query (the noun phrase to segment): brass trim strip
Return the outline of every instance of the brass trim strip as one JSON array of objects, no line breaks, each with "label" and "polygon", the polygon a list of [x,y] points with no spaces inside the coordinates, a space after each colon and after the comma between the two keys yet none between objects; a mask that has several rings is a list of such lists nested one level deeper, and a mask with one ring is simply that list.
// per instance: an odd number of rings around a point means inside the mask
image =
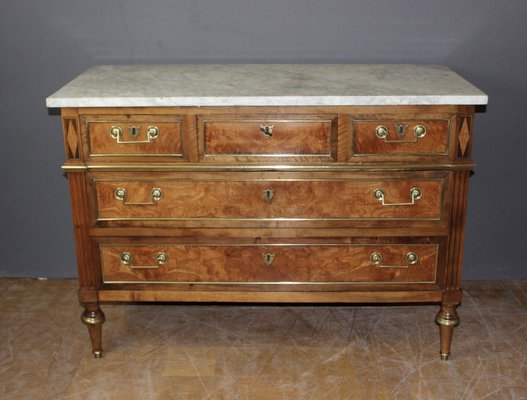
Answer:
[{"label": "brass trim strip", "polygon": [[[327,116],[320,116],[323,118],[317,119],[272,119],[274,118],[267,119],[263,118],[259,119],[220,119],[212,119],[200,118],[203,123],[237,123],[241,124],[248,123],[302,123],[319,123],[323,122],[332,124],[334,118],[338,118],[336,113],[333,118],[327,120]],[[197,114],[198,118],[202,116],[202,114]]]},{"label": "brass trim strip", "polygon": [[117,154],[113,153],[90,153],[89,156],[92,157],[137,157],[180,157],[180,158],[184,156],[183,153],[139,153],[131,154],[121,153]]},{"label": "brass trim strip", "polygon": [[[202,182],[206,183],[215,182],[224,182],[226,183],[239,182],[257,183],[264,182],[347,182],[351,183],[358,182],[378,182],[379,180],[372,178],[370,174],[365,177],[357,178],[350,177],[338,178],[330,178],[324,177],[314,178],[311,176],[307,178],[267,178],[263,179],[259,178],[242,178],[234,179],[227,177],[213,178],[215,179],[205,178],[196,179],[186,178],[153,178],[150,176],[138,178],[131,178],[127,177],[122,179],[110,178],[93,178],[93,182],[126,183],[149,182],[154,183],[163,182],[167,183],[188,182]],[[393,175],[388,178],[382,178],[382,183],[391,182],[400,182],[419,181],[428,182],[437,181],[443,183],[450,174],[442,172],[433,174],[436,176],[426,177],[421,174],[416,177],[393,177]],[[422,172],[430,172],[434,173],[434,171],[419,171]],[[227,175],[231,173],[226,172]]]},{"label": "brass trim strip", "polygon": [[296,157],[296,158],[303,157],[322,157],[334,159],[330,153],[283,153],[271,154],[251,153],[205,153],[204,158],[234,157],[238,157],[257,158],[255,157],[269,158],[276,157],[274,158]]},{"label": "brass trim strip", "polygon": [[364,164],[356,165],[352,164],[312,165],[296,165],[292,164],[286,165],[252,165],[242,164],[243,165],[224,164],[220,165],[181,163],[168,165],[136,164],[125,165],[119,164],[86,164],[86,169],[186,169],[221,169],[226,170],[230,169],[279,170],[289,169],[287,170],[303,169],[307,170],[320,169],[330,170],[335,169],[349,170],[358,169],[430,169],[434,168],[447,169],[472,169],[476,167],[475,163],[437,164]]},{"label": "brass trim strip", "polygon": [[389,284],[393,285],[402,284],[432,284],[437,283],[436,280],[432,281],[407,281],[385,282],[381,281],[363,282],[350,282],[346,281],[326,282],[247,282],[205,282],[183,281],[108,281],[103,278],[103,283],[112,284],[164,284],[199,285],[217,285],[221,286],[228,285],[236,285],[240,286],[247,285],[318,285],[374,285],[385,285]]},{"label": "brass trim strip", "polygon": [[218,218],[172,218],[168,217],[162,218],[141,218],[137,217],[123,218],[99,218],[98,216],[97,221],[281,221],[285,222],[292,221],[290,222],[313,221],[355,221],[359,220],[374,221],[403,221],[407,220],[414,221],[437,221],[441,220],[441,217],[431,218],[413,218],[409,217],[405,218],[378,218],[364,217],[342,218],[224,218],[226,217]]},{"label": "brass trim strip", "polygon": [[[238,243],[234,244],[214,242],[210,243],[187,243],[174,242],[170,243],[156,243],[152,244],[148,243],[103,243],[99,244],[99,248],[106,247],[154,247],[175,246],[198,247],[270,247],[274,246],[289,247],[297,246],[298,247],[321,247],[325,246],[346,247],[424,247],[436,247],[437,252],[439,249],[439,243],[403,243],[399,242],[395,243]],[[412,235],[407,237],[414,238]]]}]

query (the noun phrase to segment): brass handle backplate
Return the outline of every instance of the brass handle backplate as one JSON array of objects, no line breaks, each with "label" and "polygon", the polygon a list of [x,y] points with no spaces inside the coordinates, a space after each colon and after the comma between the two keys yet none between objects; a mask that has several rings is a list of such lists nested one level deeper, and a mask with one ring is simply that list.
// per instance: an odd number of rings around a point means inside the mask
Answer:
[{"label": "brass handle backplate", "polygon": [[164,252],[158,252],[156,255],[156,259],[157,265],[142,266],[138,265],[132,265],[133,257],[132,253],[128,252],[123,252],[120,257],[121,263],[127,266],[131,269],[158,269],[162,265],[168,263],[168,255]]},{"label": "brass handle backplate", "polygon": [[163,191],[159,188],[153,188],[151,191],[151,202],[127,202],[127,192],[125,188],[117,188],[114,192],[114,196],[116,200],[122,201],[124,205],[152,205],[159,201],[163,198]]},{"label": "brass handle backplate", "polygon": [[375,128],[375,134],[378,138],[383,140],[388,143],[414,143],[425,136],[427,132],[426,126],[420,124],[413,126],[414,137],[411,139],[404,139],[405,136],[408,129],[408,125],[400,124],[394,124],[395,131],[398,139],[389,139],[389,128],[385,125],[380,125]]},{"label": "brass handle backplate", "polygon": [[[148,126],[146,132],[146,140],[126,140],[122,140],[123,133],[123,129],[119,126],[112,126],[110,129],[110,136],[114,139],[120,144],[129,144],[150,143],[152,139],[158,138],[160,132],[158,127],[154,126]],[[139,135],[141,128],[140,126],[129,126],[128,129],[130,136],[134,139]]]},{"label": "brass handle backplate", "polygon": [[416,200],[420,199],[422,196],[422,189],[415,187],[410,190],[409,195],[411,200],[410,202],[402,203],[386,203],[385,199],[386,195],[385,190],[378,188],[373,191],[373,197],[379,201],[380,201],[383,206],[397,206],[410,205],[414,205]]},{"label": "brass handle backplate", "polygon": [[374,264],[377,268],[409,268],[409,266],[417,263],[419,259],[418,255],[414,252],[408,252],[406,255],[406,259],[407,265],[394,266],[390,265],[384,265],[382,264],[384,256],[379,252],[373,252],[370,256],[370,262]]},{"label": "brass handle backplate", "polygon": [[264,136],[267,139],[271,138],[273,133],[274,125],[260,125],[260,131]]}]

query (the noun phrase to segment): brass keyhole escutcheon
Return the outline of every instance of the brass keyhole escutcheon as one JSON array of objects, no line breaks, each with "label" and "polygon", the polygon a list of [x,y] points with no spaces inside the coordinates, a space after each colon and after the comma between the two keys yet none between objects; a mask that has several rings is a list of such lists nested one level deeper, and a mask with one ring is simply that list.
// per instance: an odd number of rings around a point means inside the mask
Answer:
[{"label": "brass keyhole escutcheon", "polygon": [[260,130],[266,139],[268,139],[272,137],[274,125],[260,125]]},{"label": "brass keyhole escutcheon", "polygon": [[402,139],[406,134],[408,127],[408,125],[400,124],[395,124],[395,126],[396,132],[398,137]]},{"label": "brass keyhole escutcheon", "polygon": [[136,139],[140,132],[140,126],[129,126],[128,129],[130,134],[133,139]]},{"label": "brass keyhole escutcheon", "polygon": [[273,200],[275,192],[275,189],[264,189],[263,192],[264,200],[269,203]]},{"label": "brass keyhole escutcheon", "polygon": [[266,266],[271,266],[275,258],[275,253],[262,253],[263,259]]}]

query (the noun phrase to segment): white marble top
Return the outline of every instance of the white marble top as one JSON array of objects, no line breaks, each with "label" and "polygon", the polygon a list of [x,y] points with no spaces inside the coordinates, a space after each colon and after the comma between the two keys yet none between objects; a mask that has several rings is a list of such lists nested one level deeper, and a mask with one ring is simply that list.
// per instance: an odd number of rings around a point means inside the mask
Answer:
[{"label": "white marble top", "polygon": [[140,106],[273,106],[306,105],[418,105],[457,104],[466,105],[487,104],[487,95],[445,66],[427,65],[304,64],[260,64],[182,65],[145,65],[97,66],[88,70],[46,99],[47,107],[117,107]]}]

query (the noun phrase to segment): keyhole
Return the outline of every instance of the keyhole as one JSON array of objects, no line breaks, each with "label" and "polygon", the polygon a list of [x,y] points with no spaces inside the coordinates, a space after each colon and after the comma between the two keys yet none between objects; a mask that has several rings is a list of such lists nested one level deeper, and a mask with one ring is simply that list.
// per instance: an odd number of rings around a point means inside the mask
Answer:
[{"label": "keyhole", "polygon": [[129,132],[132,137],[132,138],[136,139],[139,134],[140,130],[140,127],[138,126],[131,126],[127,129],[129,129]]},{"label": "keyhole", "polygon": [[262,254],[264,261],[264,263],[267,265],[265,266],[269,266],[273,263],[275,256],[275,254],[273,253],[264,253]]},{"label": "keyhole", "polygon": [[275,189],[264,189],[263,192],[265,201],[270,202],[273,200],[274,194],[275,193]]}]

